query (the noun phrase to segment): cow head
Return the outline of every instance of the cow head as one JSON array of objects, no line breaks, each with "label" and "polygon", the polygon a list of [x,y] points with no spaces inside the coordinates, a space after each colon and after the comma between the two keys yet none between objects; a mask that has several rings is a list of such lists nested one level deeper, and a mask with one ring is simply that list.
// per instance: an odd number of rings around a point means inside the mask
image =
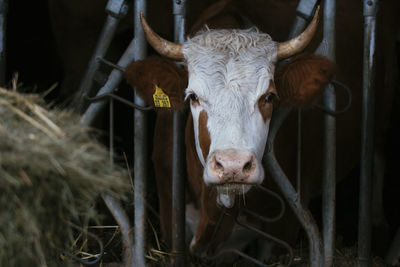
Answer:
[{"label": "cow head", "polygon": [[186,97],[190,99],[190,104],[193,120],[197,154],[204,168],[204,182],[208,185],[215,185],[219,192],[219,202],[226,206],[232,206],[234,193],[246,192],[252,184],[260,184],[264,177],[264,172],[261,162],[268,133],[268,127],[272,113],[274,98],[278,97],[274,84],[274,72],[277,55],[277,46],[268,35],[260,33],[254,29],[248,30],[229,30],[207,31],[188,40],[183,46],[182,50],[186,60],[189,76],[188,87],[186,91]]},{"label": "cow head", "polygon": [[264,171],[261,163],[268,134],[274,103],[280,97],[274,81],[275,67],[277,60],[288,57],[304,49],[313,36],[317,25],[318,15],[318,10],[313,20],[305,31],[297,37],[284,43],[275,43],[269,35],[260,32],[256,29],[238,30],[208,30],[198,34],[181,45],[172,43],[154,34],[142,16],[142,24],[147,38],[151,45],[159,52],[168,57],[186,62],[189,76],[187,88],[185,92],[186,98],[190,100],[191,113],[193,118],[195,139],[197,155],[204,168],[204,184],[216,186],[218,193],[218,203],[230,208],[234,203],[234,196],[239,193],[246,193],[252,185],[261,183],[264,178]]}]

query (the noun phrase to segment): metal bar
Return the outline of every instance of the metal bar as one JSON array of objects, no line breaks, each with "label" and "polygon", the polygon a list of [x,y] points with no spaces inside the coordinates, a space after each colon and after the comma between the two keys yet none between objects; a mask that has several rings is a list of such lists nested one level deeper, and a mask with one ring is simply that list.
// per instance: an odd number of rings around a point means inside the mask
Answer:
[{"label": "metal bar", "polygon": [[[322,192],[322,230],[324,254],[324,266],[329,267],[333,265],[334,254],[335,250],[335,210],[336,188],[336,121],[335,117],[329,114],[325,114],[323,121],[324,128],[323,133],[323,161]],[[319,48],[319,52],[333,61],[335,61],[335,47],[336,36],[335,32],[336,28],[336,0],[324,0],[323,23],[323,39]],[[324,92],[323,99],[323,106],[327,109],[332,110],[336,110],[336,99],[335,90],[332,85],[328,85]]]},{"label": "metal bar", "polygon": [[[275,110],[272,119],[263,162],[271,176],[280,188],[283,194],[302,225],[307,234],[310,250],[309,254],[310,266],[323,266],[324,262],[324,257],[322,247],[321,238],[317,226],[308,210],[301,205],[300,196],[295,190],[281,168],[276,160],[273,150],[273,144],[276,134],[282,123],[290,112],[290,108],[280,108]],[[306,18],[312,17],[311,16],[316,7],[317,1],[309,0],[301,0],[298,6],[297,13],[300,14],[296,19],[289,37],[290,38],[299,34],[305,27]]]},{"label": "metal bar", "polygon": [[[186,259],[185,252],[186,248],[185,241],[185,192],[184,147],[184,112],[181,110],[175,110],[173,114],[173,144],[172,187],[172,250],[173,256],[171,259],[171,266],[186,266]],[[185,29],[186,0],[173,0],[174,30],[174,42],[184,43]]]},{"label": "metal bar", "polygon": [[116,95],[111,93],[107,93],[109,94],[105,94],[97,96],[92,98],[88,98],[88,101],[91,103],[96,102],[103,101],[107,99],[111,99],[116,100],[120,103],[124,104],[134,109],[138,109],[144,111],[149,111],[154,109],[154,107],[150,106],[144,107],[134,104],[134,103]]},{"label": "metal bar", "polygon": [[[96,96],[112,93],[113,91],[123,79],[123,73],[115,68],[109,76],[107,81],[105,85],[99,90]],[[102,111],[106,104],[104,101],[99,101],[101,102],[91,103],[83,115],[82,118],[83,123],[87,125],[93,125],[94,120],[95,120],[101,111]],[[118,62],[117,65],[123,68],[125,68],[133,61],[134,57],[135,43],[135,39],[133,39]]]},{"label": "metal bar", "polygon": [[297,115],[297,153],[296,172],[296,190],[298,193],[299,198],[301,201],[301,168],[302,142],[302,114],[301,109],[299,109]]},{"label": "metal bar", "polygon": [[273,150],[273,146],[274,140],[279,129],[291,110],[291,108],[285,107],[278,107],[280,108],[275,108],[273,111],[273,115],[271,119],[269,132],[268,135],[265,152],[264,155],[269,153]]},{"label": "metal bar", "polygon": [[186,261],[185,252],[186,248],[185,241],[185,193],[184,152],[184,113],[180,110],[175,110],[173,116],[173,156],[172,175],[173,179],[172,184],[172,251],[173,255],[172,260],[172,266],[186,266],[185,261]]},{"label": "metal bar", "polygon": [[[333,265],[334,254],[335,250],[335,221],[336,181],[336,122],[335,117],[325,113],[324,118],[323,156],[322,196],[322,228],[325,262],[324,266],[328,267]],[[323,101],[326,107],[334,108],[336,102],[334,89],[332,85],[329,85],[325,90]]]},{"label": "metal bar", "polygon": [[109,148],[110,160],[111,166],[114,162],[114,100],[115,99],[111,98],[109,100]]},{"label": "metal bar", "polygon": [[[312,15],[316,7],[318,0],[301,0],[298,5],[296,11],[297,16],[296,17],[289,34],[288,39],[291,39],[300,34],[306,27],[308,22],[312,19]],[[298,197],[301,198],[301,149],[302,151],[301,144],[302,137],[301,134],[301,120],[302,116],[299,108],[297,119],[298,123],[297,132],[297,152],[296,161],[297,159],[296,168],[296,182],[297,186]]]},{"label": "metal bar", "polygon": [[93,79],[95,74],[99,67],[99,62],[98,58],[103,58],[108,49],[110,45],[118,25],[121,18],[126,15],[127,11],[127,3],[123,0],[109,0],[106,7],[106,11],[108,14],[107,18],[96,46],[95,51],[89,63],[88,69],[82,81],[79,90],[80,94],[81,93],[78,106],[80,113],[83,113],[86,105],[85,98],[86,96],[90,96],[93,83]]},{"label": "metal bar", "polygon": [[104,64],[109,66],[122,72],[123,74],[126,70],[126,69],[119,66],[118,65],[111,62],[103,58],[98,58],[98,62],[99,61]]},{"label": "metal bar", "polygon": [[[289,244],[284,241],[274,237],[271,235],[260,230],[255,227],[244,222],[240,221],[241,213],[244,212],[253,217],[264,222],[275,222],[281,219],[286,209],[284,200],[282,199],[280,195],[262,186],[256,186],[257,189],[261,190],[265,193],[270,195],[277,199],[280,203],[281,207],[281,211],[277,215],[273,217],[267,217],[261,216],[256,213],[244,208],[240,208],[235,220],[237,224],[254,232],[261,236],[274,242],[287,249],[289,253],[289,260],[288,267],[293,259],[293,251]],[[206,256],[208,260],[216,260],[222,255],[226,253],[235,253],[244,258],[260,266],[269,266],[246,254],[241,252],[237,254],[238,250],[234,249],[227,249],[221,251],[214,255],[210,257]],[[214,240],[219,229],[223,218],[226,213],[226,209],[222,207],[222,209],[211,238],[205,251],[207,252],[210,246],[215,240]]]},{"label": "metal bar", "polygon": [[268,189],[267,188],[260,185],[255,186],[257,189],[262,191],[266,194],[268,194],[273,197],[277,199],[280,203],[281,209],[279,213],[275,216],[271,217],[266,217],[259,215],[256,213],[251,211],[251,210],[244,208],[240,208],[240,211],[238,217],[240,216],[240,212],[244,212],[251,215],[259,220],[260,220],[267,223],[275,222],[281,219],[283,216],[286,210],[286,206],[284,201],[280,195],[273,191]]},{"label": "metal bar", "polygon": [[[120,227],[123,241],[124,257],[124,266],[130,267],[134,266],[133,258],[134,252],[134,243],[131,237],[130,227],[131,228],[128,217],[125,212],[122,208],[118,201],[111,196],[105,195],[103,199],[113,216],[116,221]],[[112,143],[113,145],[113,132],[110,136],[110,161],[113,165]],[[110,132],[113,127],[113,123],[111,117],[113,117],[113,106],[110,101]],[[85,120],[83,125],[90,126],[89,124],[85,124]],[[113,102],[113,98],[109,100]]]},{"label": "metal bar", "polygon": [[336,88],[335,86],[335,90],[336,92],[337,88],[338,87],[343,89],[345,93],[347,96],[348,100],[345,106],[339,110],[333,110],[322,105],[316,104],[315,106],[321,110],[325,113],[326,113],[333,116],[337,116],[342,114],[348,111],[350,108],[352,104],[352,93],[349,87],[346,85],[336,80],[332,80],[331,83],[331,85],[338,86]]},{"label": "metal bar", "polygon": [[[149,155],[147,144],[148,142],[148,136],[146,114],[144,111],[136,110],[134,112],[134,208],[134,221],[135,229],[134,233],[135,237],[135,266],[142,267],[146,266],[145,256],[146,250],[146,228],[146,196],[147,166],[147,162]],[[134,57],[135,61],[145,59],[147,52],[147,45],[140,21],[140,12],[146,13],[146,0],[135,0],[134,3],[134,48]],[[145,102],[135,93],[134,99],[136,105],[145,106]]]},{"label": "metal bar", "polygon": [[109,15],[106,20],[105,24],[98,41],[97,46],[93,55],[89,63],[88,69],[80,85],[79,92],[83,93],[80,100],[79,110],[82,112],[84,107],[85,101],[84,96],[89,96],[93,85],[93,78],[100,64],[97,58],[104,56],[108,48],[111,43],[113,35],[119,23],[119,19]]},{"label": "metal bar", "polygon": [[231,251],[238,255],[259,266],[267,267],[271,265],[264,264],[263,262],[262,262],[252,257],[251,257],[244,253],[239,250],[235,249],[231,250]]},{"label": "metal bar", "polygon": [[289,34],[289,38],[293,38],[293,37],[298,35],[306,26],[309,21],[311,21],[313,12],[315,8],[318,1],[319,0],[301,0],[298,5],[296,11],[297,16],[296,17],[294,22],[292,26],[291,32]]},{"label": "metal bar", "polygon": [[133,260],[134,250],[135,252],[131,233],[131,227],[129,221],[129,219],[124,210],[116,199],[109,195],[104,195],[103,198],[107,206],[120,228],[122,236],[123,247],[124,253],[124,266],[131,267],[136,266]]},{"label": "metal bar", "polygon": [[174,41],[179,43],[183,43],[185,41],[185,37],[186,17],[187,1],[185,0],[173,0],[173,5],[174,25]]},{"label": "metal bar", "polygon": [[315,266],[322,267],[324,263],[321,239],[317,226],[311,215],[307,209],[303,207],[295,190],[281,168],[274,155],[273,144],[275,137],[281,125],[292,109],[281,107],[274,110],[272,119],[271,120],[269,133],[267,141],[266,149],[263,160],[264,166],[267,166],[267,170],[281,190],[290,207],[294,212],[306,232],[308,239],[310,248],[309,257],[311,267]]},{"label": "metal bar", "polygon": [[374,88],[375,76],[375,60],[376,26],[376,17],[378,10],[378,0],[364,0],[364,42],[363,65],[363,95],[362,114],[361,137],[361,152],[360,175],[359,217],[358,236],[358,266],[362,267],[371,265],[371,220],[372,178],[373,150],[374,110],[375,108],[374,98],[375,92]]},{"label": "metal bar", "polygon": [[6,24],[7,20],[8,2],[7,0],[0,0],[0,86],[4,86],[5,84],[6,63]]},{"label": "metal bar", "polygon": [[[239,216],[237,216],[236,219],[236,223],[241,226],[250,230],[257,233],[259,235],[264,237],[265,238],[270,240],[283,247],[286,249],[289,255],[289,261],[286,266],[290,266],[293,260],[293,250],[290,245],[286,242],[271,235],[267,233],[262,231],[255,227],[245,223],[243,223],[239,220]],[[241,256],[247,258],[245,259],[250,259],[252,258],[243,253]]]},{"label": "metal bar", "polygon": [[315,267],[317,266],[320,267],[324,266],[324,260],[321,240],[318,228],[309,211],[305,208],[304,208],[299,200],[298,195],[276,160],[273,150],[264,156],[264,161],[269,173],[273,174],[272,177],[283,193],[289,205],[292,209],[306,232],[308,238],[310,250],[309,255],[310,266]]}]

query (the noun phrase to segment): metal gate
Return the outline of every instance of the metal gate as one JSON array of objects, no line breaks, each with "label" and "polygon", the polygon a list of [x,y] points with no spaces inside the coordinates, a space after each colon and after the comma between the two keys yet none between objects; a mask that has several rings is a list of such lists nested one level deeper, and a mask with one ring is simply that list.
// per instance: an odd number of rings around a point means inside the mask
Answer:
[{"label": "metal gate", "polygon": [[[264,157],[264,162],[271,176],[281,189],[287,202],[299,220],[307,234],[310,250],[309,259],[311,266],[332,266],[335,247],[334,241],[335,235],[335,160],[336,156],[335,141],[336,124],[335,120],[336,106],[335,91],[332,84],[326,88],[323,100],[324,109],[328,111],[324,118],[324,143],[323,208],[323,222],[322,237],[309,211],[301,203],[300,190],[293,187],[276,160],[273,149],[274,138],[280,126],[291,110],[282,107],[274,112]],[[106,98],[110,106],[110,155],[113,159],[113,109],[115,101],[128,102],[117,98],[112,93],[122,79],[122,71],[132,62],[146,57],[146,41],[140,24],[139,11],[146,13],[146,0],[134,0],[133,24],[135,36],[118,63],[114,65],[105,60],[104,56],[120,18],[126,15],[129,4],[129,0],[109,0],[106,9],[108,17],[99,41],[81,86],[82,96],[80,108],[83,113],[83,123],[90,126],[100,111],[106,104]],[[364,0],[365,43],[364,50],[364,58],[362,144],[360,203],[359,244],[358,248],[359,266],[368,266],[370,258],[370,208],[372,152],[373,100],[375,24],[378,0]],[[126,266],[145,266],[145,256],[146,181],[149,150],[146,146],[147,140],[147,123],[143,99],[135,95],[134,104],[126,103],[135,108],[134,157],[134,182],[135,186],[134,199],[135,203],[134,219],[135,230],[133,238],[129,231],[131,227],[128,217],[116,200],[109,196],[104,196],[105,201],[121,228],[125,250],[124,262]],[[173,117],[173,179],[172,250],[173,254],[172,265],[177,266],[185,266],[185,217],[183,153],[184,148],[183,137],[184,122],[182,112],[176,111]],[[323,16],[324,26],[323,40],[317,52],[335,61],[335,32],[336,0],[325,0]],[[289,38],[298,34],[304,29],[319,1],[315,0],[300,0],[297,10],[297,16]],[[172,0],[173,7],[175,42],[184,42],[186,7],[186,0]],[[106,83],[98,92],[95,98],[89,99],[95,73],[100,64],[108,64],[114,67]],[[298,116],[299,129],[298,134],[298,181],[300,181],[301,131],[301,110]],[[265,265],[236,250],[236,253],[262,266]]]}]

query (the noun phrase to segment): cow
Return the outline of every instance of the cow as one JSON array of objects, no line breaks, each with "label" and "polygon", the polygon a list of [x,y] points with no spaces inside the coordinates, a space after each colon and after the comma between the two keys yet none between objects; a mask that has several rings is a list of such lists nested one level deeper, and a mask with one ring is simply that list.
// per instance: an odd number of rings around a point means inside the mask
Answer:
[{"label": "cow", "polygon": [[[190,250],[197,255],[204,255],[212,251],[231,235],[239,207],[243,205],[262,214],[276,213],[276,200],[251,189],[253,185],[261,184],[269,188],[277,189],[270,179],[266,179],[262,159],[274,106],[279,105],[304,108],[314,105],[335,72],[335,64],[324,57],[307,53],[298,55],[275,71],[277,60],[286,58],[298,53],[310,42],[318,24],[318,11],[309,27],[299,36],[289,41],[281,43],[274,42],[271,37],[255,28],[239,30],[213,30],[207,29],[195,35],[182,45],[174,44],[162,39],[151,30],[143,17],[142,23],[149,42],[160,54],[176,60],[182,60],[187,64],[188,78],[187,85],[181,69],[165,59],[152,58],[133,63],[126,71],[127,80],[132,85],[148,104],[152,104],[154,91],[161,87],[166,96],[170,96],[171,109],[159,108],[155,131],[153,159],[160,202],[161,227],[165,241],[170,244],[171,237],[169,232],[171,221],[171,192],[164,188],[171,188],[170,165],[172,140],[165,136],[171,136],[170,127],[172,121],[171,112],[184,106],[184,99],[190,102],[191,115],[187,118],[185,136],[189,200],[188,213],[198,214],[194,227],[194,235],[190,243]],[[273,232],[283,239],[293,241],[299,228],[293,225],[289,231],[280,227],[281,223],[261,227]],[[293,221],[293,214],[288,211],[282,221],[289,222]],[[226,212],[218,229],[212,241],[222,211]],[[262,210],[259,204],[264,202]]]}]

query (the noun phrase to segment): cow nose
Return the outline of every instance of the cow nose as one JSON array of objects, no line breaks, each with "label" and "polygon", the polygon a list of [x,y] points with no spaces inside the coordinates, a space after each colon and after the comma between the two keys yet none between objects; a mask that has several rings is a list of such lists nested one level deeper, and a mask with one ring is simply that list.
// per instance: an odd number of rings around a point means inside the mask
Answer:
[{"label": "cow nose", "polygon": [[254,183],[258,172],[258,166],[257,161],[255,157],[252,153],[241,151],[227,150],[229,151],[221,151],[214,154],[210,159],[209,164],[209,174],[210,178],[208,182],[217,184],[224,183]]}]

